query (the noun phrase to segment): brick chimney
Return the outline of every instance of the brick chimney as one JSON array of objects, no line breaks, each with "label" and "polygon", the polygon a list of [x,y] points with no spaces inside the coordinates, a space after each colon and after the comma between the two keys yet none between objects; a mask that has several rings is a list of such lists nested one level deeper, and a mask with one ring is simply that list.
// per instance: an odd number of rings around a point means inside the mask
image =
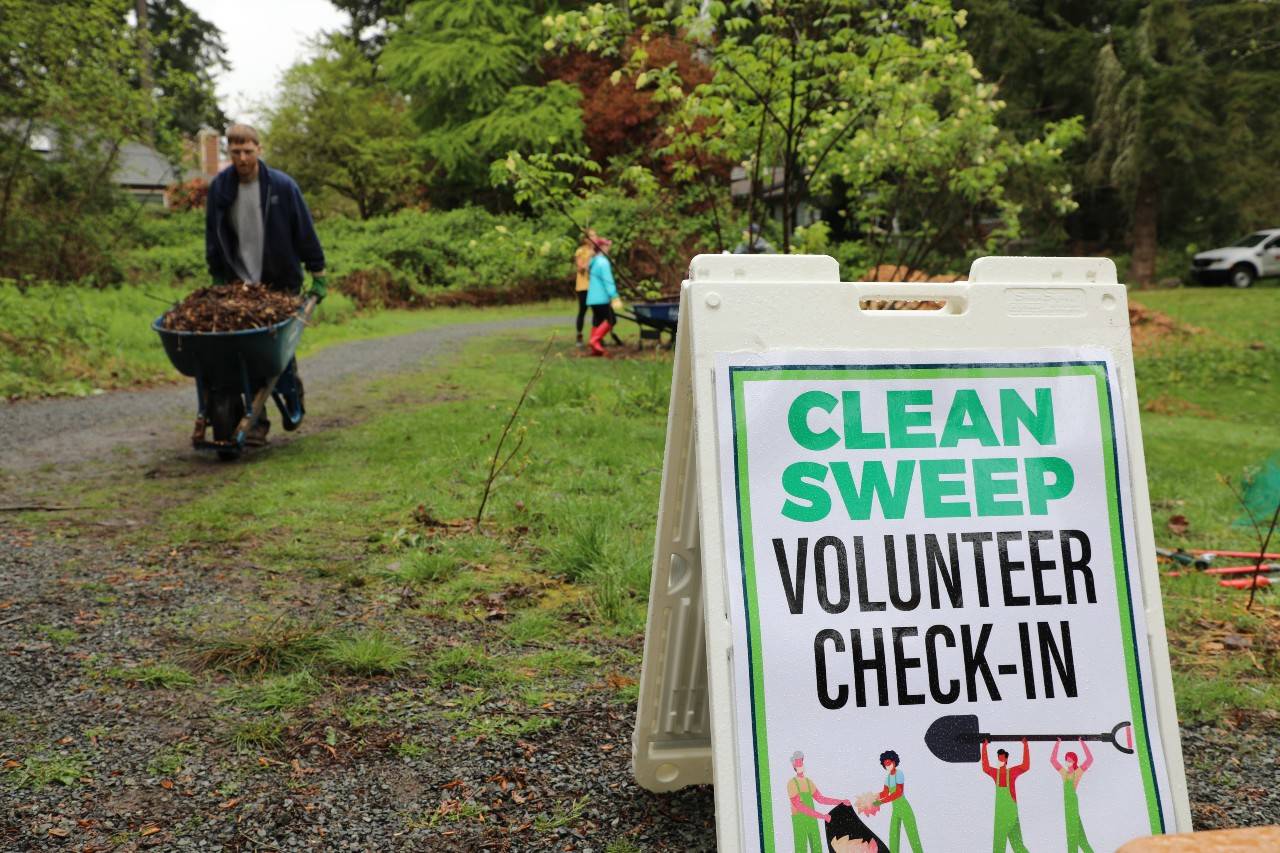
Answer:
[{"label": "brick chimney", "polygon": [[217,175],[219,168],[219,153],[220,133],[206,127],[200,130],[197,136],[200,172],[206,179],[210,179]]}]

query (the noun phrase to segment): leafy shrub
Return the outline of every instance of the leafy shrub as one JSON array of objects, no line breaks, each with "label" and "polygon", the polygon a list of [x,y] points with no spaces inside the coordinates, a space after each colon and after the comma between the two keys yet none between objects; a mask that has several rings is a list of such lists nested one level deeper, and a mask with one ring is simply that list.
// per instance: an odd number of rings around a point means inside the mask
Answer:
[{"label": "leafy shrub", "polygon": [[[339,286],[359,302],[389,304],[426,304],[443,301],[441,291],[495,296],[521,290],[528,296],[569,293],[574,238],[566,224],[490,213],[476,206],[442,212],[408,209],[389,216],[367,220],[329,219],[320,225],[320,236]],[[484,301],[484,296],[477,296],[465,301]]]}]

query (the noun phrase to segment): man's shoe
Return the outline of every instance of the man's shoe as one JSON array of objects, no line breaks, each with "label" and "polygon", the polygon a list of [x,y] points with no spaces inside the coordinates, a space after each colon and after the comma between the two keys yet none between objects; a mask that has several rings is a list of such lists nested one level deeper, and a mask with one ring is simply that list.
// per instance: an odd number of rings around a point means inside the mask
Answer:
[{"label": "man's shoe", "polygon": [[270,429],[270,422],[266,417],[262,417],[247,433],[245,439],[245,445],[251,447],[260,447],[265,446],[268,442],[268,433]]}]

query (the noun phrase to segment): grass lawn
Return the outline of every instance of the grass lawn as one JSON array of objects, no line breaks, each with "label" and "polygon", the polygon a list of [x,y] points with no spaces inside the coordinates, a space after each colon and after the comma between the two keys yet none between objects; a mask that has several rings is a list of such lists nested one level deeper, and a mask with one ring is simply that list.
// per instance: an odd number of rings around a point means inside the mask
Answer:
[{"label": "grass lawn", "polygon": [[[1257,550],[1258,542],[1251,528],[1241,523],[1243,511],[1221,478],[1229,478],[1238,489],[1249,473],[1271,460],[1280,462],[1280,287],[1257,287],[1243,292],[1225,288],[1192,288],[1134,293],[1132,298],[1202,332],[1168,337],[1138,355],[1135,364],[1143,410],[1142,424],[1157,543],[1173,547]],[[1249,593],[1219,587],[1213,578],[1184,573],[1182,577],[1165,577],[1162,582],[1180,712],[1184,719],[1217,719],[1232,708],[1280,710],[1280,614],[1274,604],[1275,592],[1259,592],[1263,607],[1246,614],[1242,606]],[[1189,524],[1184,534],[1169,527],[1170,517],[1183,515]],[[1280,541],[1273,539],[1269,551],[1280,551]]]},{"label": "grass lawn", "polygon": [[[166,358],[151,322],[190,290],[153,285],[137,285],[102,289],[70,285],[35,285],[21,292],[14,284],[0,282],[0,399],[40,396],[84,395],[104,390],[182,379]],[[474,322],[535,314],[565,314],[571,310],[569,300],[533,306],[420,310],[392,310],[357,312],[352,302],[340,293],[332,293],[319,308],[299,348],[303,356],[344,341],[398,334],[458,322]]]}]

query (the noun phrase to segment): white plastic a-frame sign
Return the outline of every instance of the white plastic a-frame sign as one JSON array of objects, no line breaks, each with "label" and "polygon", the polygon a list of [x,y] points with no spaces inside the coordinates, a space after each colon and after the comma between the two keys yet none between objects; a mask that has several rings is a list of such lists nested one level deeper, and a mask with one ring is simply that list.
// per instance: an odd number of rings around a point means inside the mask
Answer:
[{"label": "white plastic a-frame sign", "polygon": [[[833,258],[812,256],[698,256],[682,291],[652,587],[634,747],[635,776],[651,791],[714,782],[717,844],[721,851],[932,851],[1114,849],[1134,837],[1191,829],[1154,553],[1124,288],[1108,260],[988,257],[974,263],[968,283],[842,284]],[[937,300],[939,310],[876,310],[885,300]]]}]

